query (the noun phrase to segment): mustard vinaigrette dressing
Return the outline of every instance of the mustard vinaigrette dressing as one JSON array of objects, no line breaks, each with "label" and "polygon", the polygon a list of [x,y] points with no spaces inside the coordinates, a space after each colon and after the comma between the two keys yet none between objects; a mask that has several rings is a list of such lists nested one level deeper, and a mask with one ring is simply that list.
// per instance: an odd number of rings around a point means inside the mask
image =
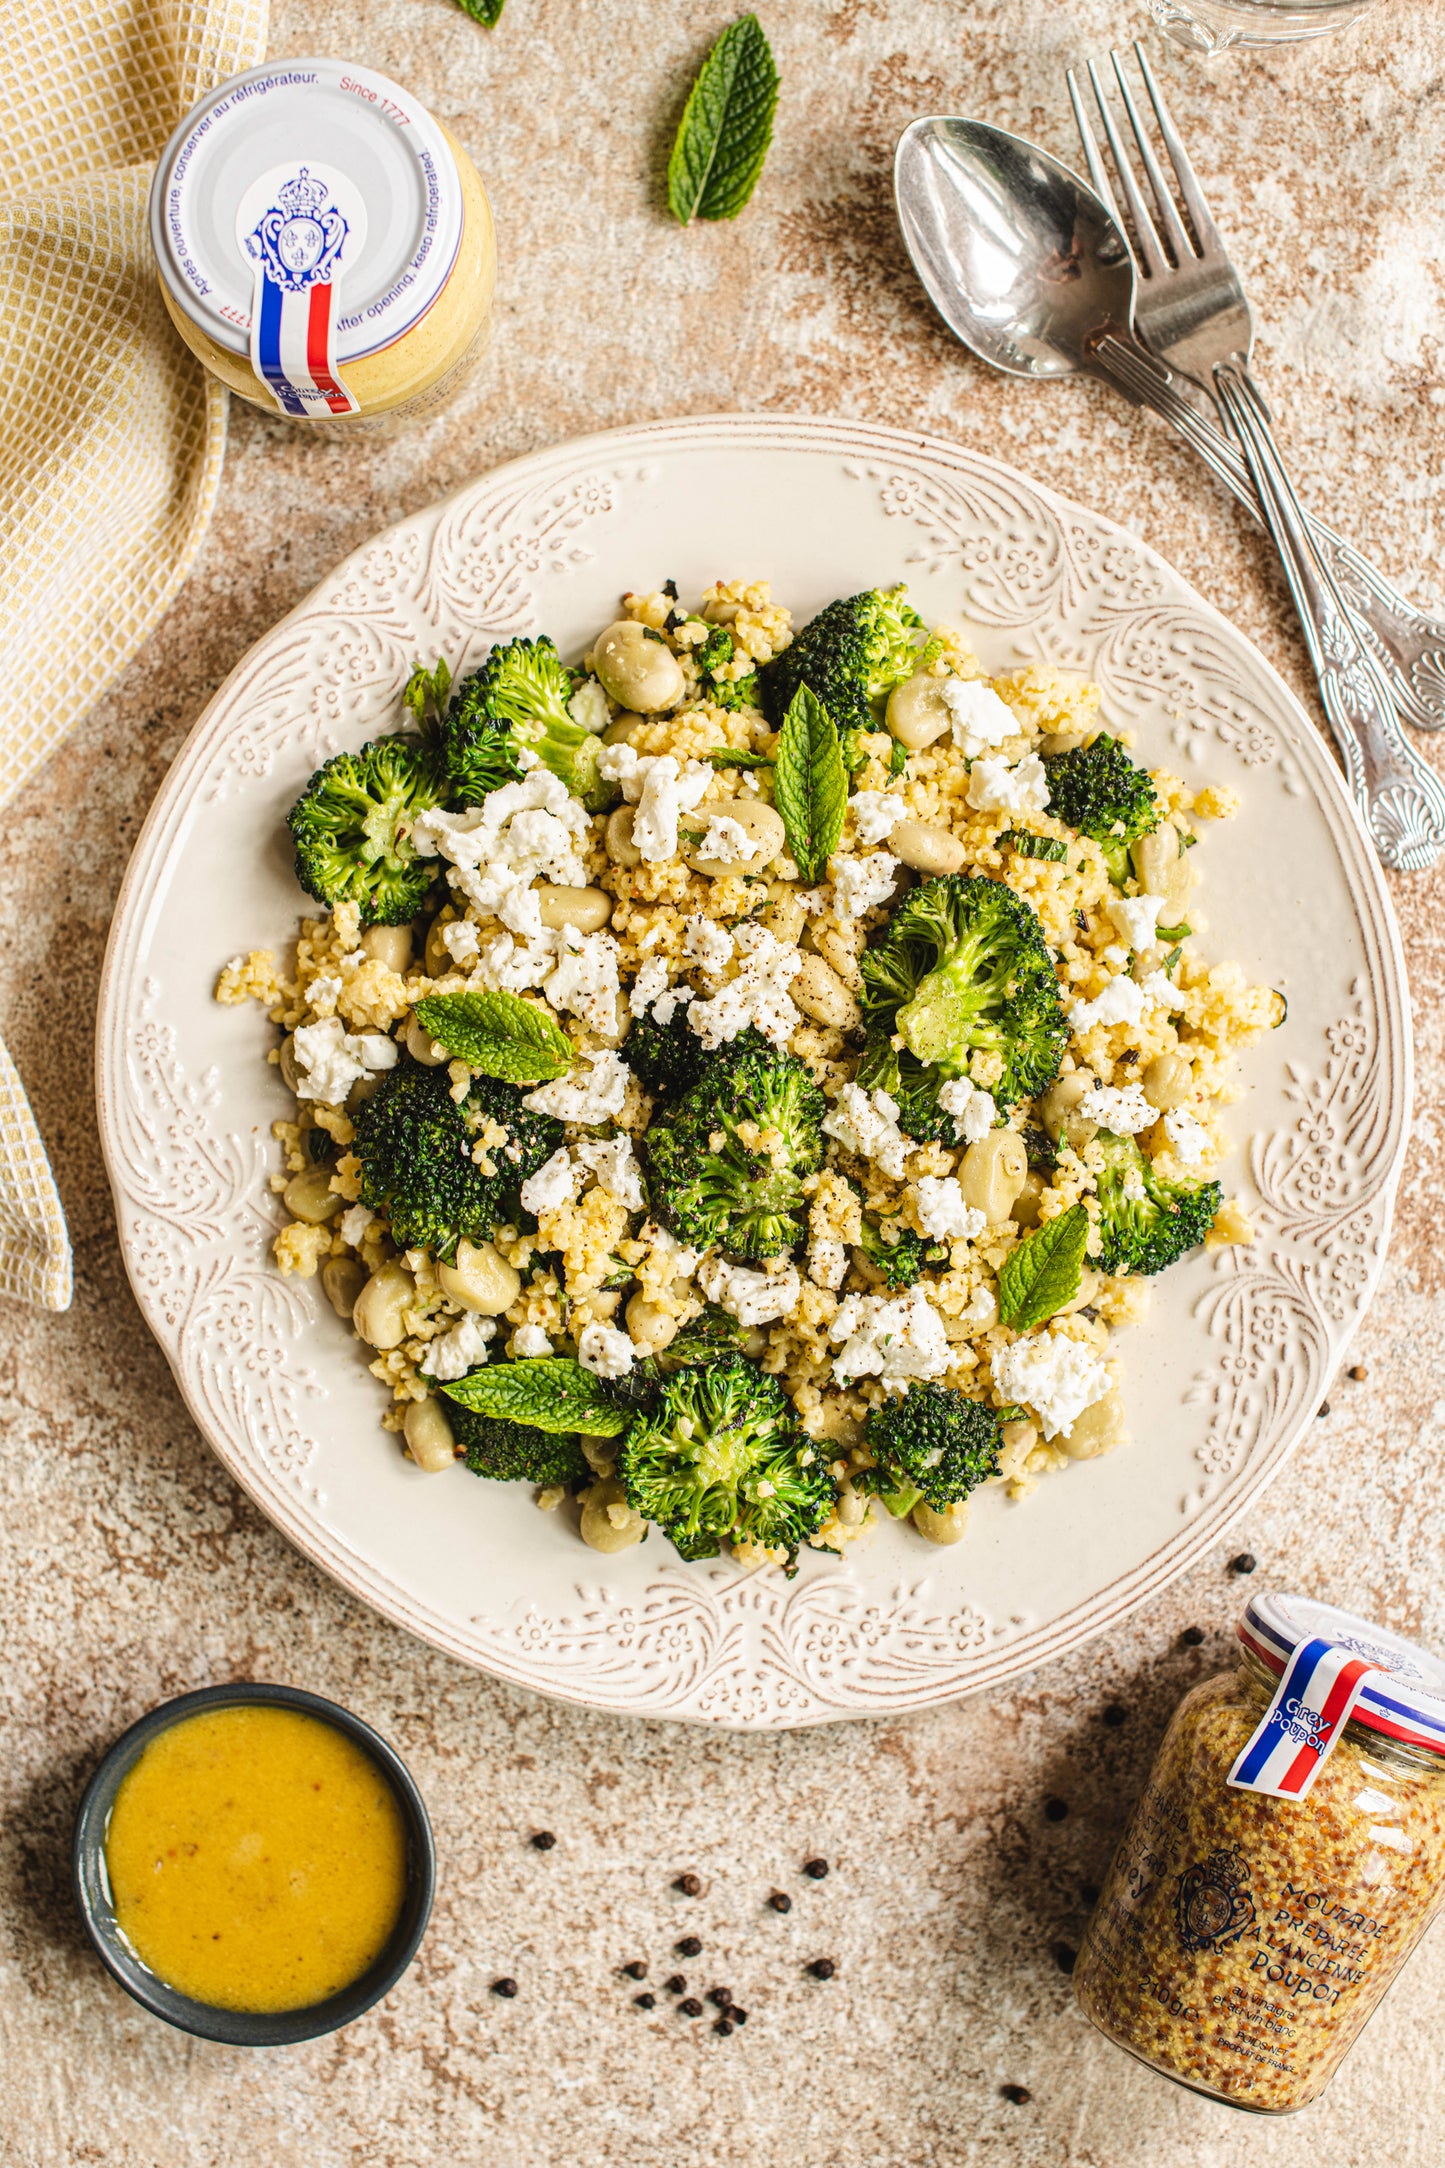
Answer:
[{"label": "mustard vinaigrette dressing", "polygon": [[217,2008],[251,2012],[291,2011],[320,2003],[363,1975],[383,1951],[400,1916],[406,1888],[407,1838],[402,1812],[386,1776],[366,1752],[329,1723],[301,1711],[261,1705],[223,1708],[190,1716],[152,1739],[119,1786],[105,1839],[106,1866],[118,1927],[145,1966],[179,1992]]}]

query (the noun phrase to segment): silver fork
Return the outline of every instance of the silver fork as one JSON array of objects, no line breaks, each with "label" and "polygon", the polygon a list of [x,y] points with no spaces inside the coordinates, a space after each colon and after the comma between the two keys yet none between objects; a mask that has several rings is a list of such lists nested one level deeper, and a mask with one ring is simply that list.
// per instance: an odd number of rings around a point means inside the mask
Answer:
[{"label": "silver fork", "polygon": [[[1095,66],[1089,63],[1089,77],[1133,228],[1137,270],[1134,330],[1145,348],[1210,394],[1233,429],[1285,571],[1318,682],[1322,702],[1363,821],[1384,863],[1396,870],[1421,870],[1445,852],[1445,786],[1405,740],[1386,675],[1352,619],[1328,552],[1317,545],[1274,440],[1269,410],[1248,369],[1253,327],[1247,297],[1219,236],[1186,152],[1142,49],[1134,48],[1160,133],[1190,224],[1186,230],[1116,52],[1110,55],[1135,145],[1155,205],[1150,213]],[[1093,184],[1118,216],[1101,160],[1076,93],[1074,101]]]}]

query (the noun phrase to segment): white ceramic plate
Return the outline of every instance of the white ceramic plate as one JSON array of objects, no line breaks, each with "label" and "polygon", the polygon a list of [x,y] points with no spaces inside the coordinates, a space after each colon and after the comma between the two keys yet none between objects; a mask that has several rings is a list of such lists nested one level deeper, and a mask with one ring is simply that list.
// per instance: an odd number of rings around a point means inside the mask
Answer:
[{"label": "white ceramic plate", "polygon": [[[131,1281],[198,1423],[231,1473],[298,1547],[380,1611],[464,1660],[545,1692],[607,1708],[762,1729],[921,1707],[1020,1672],[1102,1630],[1187,1567],[1276,1472],[1316,1408],[1378,1276],[1408,1119],[1410,1059],[1402,960],[1382,881],[1327,752],[1264,659],[1160,559],[1112,524],[965,448],[856,424],[734,417],[658,424],[585,440],[499,470],[356,552],[242,661],[200,720],[164,784],[136,850],[113,925],[97,1041],[102,1130]],[[538,1514],[525,1488],[416,1472],[378,1427],[382,1393],[316,1287],[273,1271],[272,1120],[288,1111],[260,1011],[213,1004],[217,968],[236,951],[287,941],[305,904],[292,879],[283,816],[314,764],[396,722],[396,699],[417,654],[475,663],[493,636],[545,629],[572,652],[613,615],[619,594],[672,576],[687,597],[716,577],[761,576],[802,616],[839,594],[905,577],[925,617],[961,620],[992,669],[1038,657],[1098,679],[1111,723],[1137,730],[1143,757],[1240,788],[1245,812],[1202,844],[1209,950],[1287,992],[1288,1024],[1247,1056],[1227,1185],[1246,1194],[1260,1235],[1254,1248],[1196,1257],[1156,1283],[1151,1319],[1124,1342],[1132,1445],[1048,1480],[1021,1506],[984,1493],[963,1544],[939,1551],[902,1526],[882,1529],[841,1562],[810,1554],[795,1581],[722,1563],[683,1565],[659,1535],[619,1559],[589,1553],[563,1515]]]}]

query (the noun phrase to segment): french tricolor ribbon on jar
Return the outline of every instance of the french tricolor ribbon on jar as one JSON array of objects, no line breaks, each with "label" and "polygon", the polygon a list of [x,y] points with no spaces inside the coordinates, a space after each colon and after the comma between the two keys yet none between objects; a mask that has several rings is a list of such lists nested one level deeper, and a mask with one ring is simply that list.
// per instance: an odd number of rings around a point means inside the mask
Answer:
[{"label": "french tricolor ribbon on jar", "polygon": [[275,197],[244,242],[255,268],[250,354],[256,373],[267,383],[283,412],[296,417],[357,412],[358,404],[341,379],[336,360],[340,277],[352,225],[334,200],[332,187],[303,164],[276,189]]},{"label": "french tricolor ribbon on jar", "polygon": [[1384,1668],[1347,1646],[1315,1636],[1295,1646],[1268,1709],[1226,1779],[1230,1786],[1286,1800],[1303,1800],[1342,1733],[1371,1676]]}]

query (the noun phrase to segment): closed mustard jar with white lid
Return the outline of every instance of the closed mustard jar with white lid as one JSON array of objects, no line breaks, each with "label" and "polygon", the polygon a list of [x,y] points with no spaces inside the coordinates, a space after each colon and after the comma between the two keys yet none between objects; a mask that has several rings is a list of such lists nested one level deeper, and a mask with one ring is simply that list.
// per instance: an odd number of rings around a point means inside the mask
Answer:
[{"label": "closed mustard jar with white lid", "polygon": [[148,214],[164,302],[181,336],[209,370],[241,397],[311,428],[339,434],[431,416],[460,389],[485,349],[495,277],[495,236],[485,189],[465,150],[407,91],[372,69],[323,57],[269,62],[219,83],[181,122],[157,164]]}]

